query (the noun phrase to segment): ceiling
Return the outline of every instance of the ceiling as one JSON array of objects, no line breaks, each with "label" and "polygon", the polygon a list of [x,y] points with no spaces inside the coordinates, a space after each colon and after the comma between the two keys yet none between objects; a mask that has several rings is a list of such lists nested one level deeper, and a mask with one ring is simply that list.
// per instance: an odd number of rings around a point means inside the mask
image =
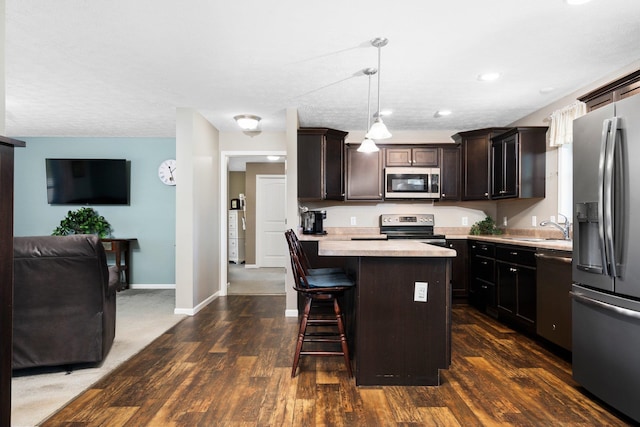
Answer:
[{"label": "ceiling", "polygon": [[[461,130],[506,125],[640,59],[640,0],[594,0],[583,6],[569,6],[562,0],[515,1],[511,0],[384,1],[370,0],[303,2],[296,0],[261,1],[161,0],[6,0],[6,133],[10,136],[93,136],[174,137],[176,107],[194,108],[221,131],[238,131],[232,116],[245,113],[262,116],[261,131],[284,131],[286,108],[297,108],[301,126],[321,126],[353,131],[366,129],[368,80],[361,70],[377,66],[377,50],[369,42],[375,37],[388,37],[389,44],[381,50],[381,105],[394,113],[384,119],[390,131]],[[501,72],[502,78],[492,83],[478,81],[477,75],[489,71]],[[450,109],[453,115],[436,118],[433,114],[440,109]],[[375,109],[377,79],[374,75],[372,90]]]}]

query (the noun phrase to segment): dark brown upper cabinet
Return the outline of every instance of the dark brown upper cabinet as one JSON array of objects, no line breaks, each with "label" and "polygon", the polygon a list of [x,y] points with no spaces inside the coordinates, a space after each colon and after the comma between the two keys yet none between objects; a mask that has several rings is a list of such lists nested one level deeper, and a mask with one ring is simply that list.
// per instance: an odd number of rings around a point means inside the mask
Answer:
[{"label": "dark brown upper cabinet", "polygon": [[461,182],[460,178],[461,164],[461,150],[459,145],[455,144],[451,144],[451,147],[447,146],[443,146],[441,149],[440,169],[441,189],[440,201],[459,201],[461,198]]},{"label": "dark brown upper cabinet", "polygon": [[609,104],[640,93],[640,70],[639,70],[598,88],[590,92],[579,98],[579,100],[587,104],[587,110],[591,111]]},{"label": "dark brown upper cabinet", "polygon": [[491,163],[490,158],[491,142],[491,138],[510,129],[508,128],[488,128],[476,130],[461,132],[452,136],[455,142],[460,143],[461,147],[462,162],[461,171],[461,200],[488,200],[490,197],[490,183],[491,179],[490,172]]},{"label": "dark brown upper cabinet", "polygon": [[298,199],[303,200],[344,200],[345,195],[344,188],[344,140],[349,133],[327,128],[300,128],[298,132],[297,151],[298,171],[297,175],[298,185]]},{"label": "dark brown upper cabinet", "polygon": [[394,147],[392,148],[385,148],[385,165],[393,167],[435,167],[439,166],[439,161],[438,148],[428,147],[413,148],[409,147]]},{"label": "dark brown upper cabinet", "polygon": [[379,201],[383,200],[383,149],[377,152],[367,153],[362,153],[357,151],[360,144],[351,145],[347,143],[346,152],[346,201]]},{"label": "dark brown upper cabinet", "polygon": [[520,198],[545,198],[546,142],[546,135],[547,127],[517,127],[492,138],[491,147],[491,199]]}]

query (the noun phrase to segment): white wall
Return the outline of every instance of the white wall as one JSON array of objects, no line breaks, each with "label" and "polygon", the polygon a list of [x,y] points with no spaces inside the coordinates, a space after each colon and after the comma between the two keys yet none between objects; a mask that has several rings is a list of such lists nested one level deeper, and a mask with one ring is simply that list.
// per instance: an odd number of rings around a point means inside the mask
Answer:
[{"label": "white wall", "polygon": [[176,313],[195,314],[219,294],[221,288],[219,267],[220,251],[219,214],[221,201],[219,197],[210,197],[220,189],[219,144],[219,132],[202,116],[193,109],[178,108],[176,116],[176,154],[177,170],[176,205]]}]

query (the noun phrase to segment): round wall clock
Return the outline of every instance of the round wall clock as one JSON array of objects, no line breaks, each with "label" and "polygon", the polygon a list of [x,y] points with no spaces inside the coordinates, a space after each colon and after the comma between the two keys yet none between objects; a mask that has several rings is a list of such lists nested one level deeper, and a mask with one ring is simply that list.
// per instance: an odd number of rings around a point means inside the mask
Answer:
[{"label": "round wall clock", "polygon": [[170,159],[163,161],[160,165],[158,169],[158,176],[162,183],[166,185],[176,185],[176,159]]}]

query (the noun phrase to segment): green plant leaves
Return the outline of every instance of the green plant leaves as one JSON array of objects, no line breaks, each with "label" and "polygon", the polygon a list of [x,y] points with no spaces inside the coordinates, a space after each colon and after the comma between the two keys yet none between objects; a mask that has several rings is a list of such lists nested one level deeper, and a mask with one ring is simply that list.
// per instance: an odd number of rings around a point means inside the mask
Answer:
[{"label": "green plant leaves", "polygon": [[485,219],[477,222],[472,225],[469,234],[472,235],[497,235],[502,234],[502,230],[496,227],[494,220],[490,216],[486,216]]},{"label": "green plant leaves", "polygon": [[69,211],[66,217],[61,221],[59,226],[54,229],[52,235],[91,234],[95,234],[102,238],[108,237],[112,231],[112,227],[108,221],[96,211],[92,208],[84,207],[73,211]]}]

